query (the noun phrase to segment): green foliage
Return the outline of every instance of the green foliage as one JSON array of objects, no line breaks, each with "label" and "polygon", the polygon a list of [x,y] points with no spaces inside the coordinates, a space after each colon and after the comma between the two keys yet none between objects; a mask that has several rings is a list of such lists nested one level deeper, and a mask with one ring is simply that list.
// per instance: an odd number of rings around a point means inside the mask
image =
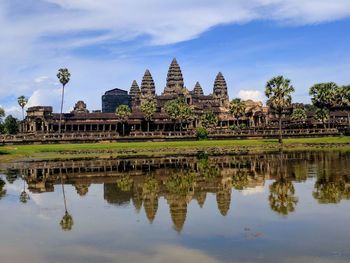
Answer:
[{"label": "green foliage", "polygon": [[291,212],[294,212],[296,206],[298,202],[298,198],[294,195],[295,193],[295,189],[293,183],[289,180],[286,179],[282,177],[283,178],[279,178],[274,182],[270,185],[270,190],[269,201],[271,209],[279,214],[286,216],[287,215]]},{"label": "green foliage", "polygon": [[133,179],[130,178],[130,176],[125,176],[117,180],[117,185],[120,190],[124,192],[128,192],[131,191],[133,184]]},{"label": "green foliage", "polygon": [[205,111],[201,117],[201,125],[206,128],[212,128],[216,127],[217,123],[218,123],[218,119],[217,118],[213,112],[214,111]]},{"label": "green foliage", "polygon": [[67,68],[61,68],[58,70],[57,77],[62,85],[64,86],[70,81],[70,77],[71,75],[68,70]]},{"label": "green foliage", "polygon": [[159,190],[159,186],[158,182],[155,178],[149,177],[147,177],[143,185],[143,189],[142,192],[144,196],[157,194]]},{"label": "green foliage", "polygon": [[282,143],[282,127],[281,120],[283,111],[291,105],[292,99],[291,95],[294,91],[294,87],[290,84],[290,80],[286,79],[282,76],[277,76],[268,81],[265,88],[265,94],[268,99],[266,103],[269,107],[275,111],[278,116],[279,120],[279,142]]},{"label": "green foliage", "polygon": [[62,230],[66,231],[70,231],[72,228],[74,224],[74,222],[72,216],[66,211],[64,216],[62,218],[60,222],[60,223]]},{"label": "green foliage", "polygon": [[291,93],[294,92],[294,87],[290,84],[290,80],[286,79],[282,76],[277,76],[268,81],[265,88],[265,94],[268,99],[266,103],[271,109],[275,110],[277,114],[281,114],[285,109],[291,105],[292,100]]},{"label": "green foliage", "polygon": [[207,179],[211,179],[219,176],[220,174],[218,167],[214,166],[210,166],[209,163],[208,156],[206,155],[201,155],[203,156],[199,156],[198,164],[198,168],[200,175],[206,177]]},{"label": "green foliage", "polygon": [[241,171],[237,171],[237,173],[232,176],[232,186],[237,190],[242,190],[246,188],[247,188],[249,182],[248,177],[248,176],[247,172]]},{"label": "green foliage", "polygon": [[24,97],[26,96],[21,95],[23,96],[19,96],[17,99],[19,106],[23,109],[27,103],[28,101],[29,100]]},{"label": "green foliage", "polygon": [[186,102],[184,98],[180,97],[179,98],[167,102],[164,107],[165,111],[174,122],[178,121],[180,124],[190,122],[193,118],[193,113],[192,109]]},{"label": "green foliage", "polygon": [[16,134],[18,131],[19,130],[18,125],[19,124],[17,119],[12,116],[13,115],[8,115],[4,121],[3,125],[5,133],[8,134]]},{"label": "green foliage", "polygon": [[301,108],[295,108],[292,113],[291,118],[293,121],[302,122],[306,121],[307,120],[307,116],[305,110]]},{"label": "green foliage", "polygon": [[117,117],[121,122],[125,122],[127,121],[129,116],[131,115],[131,111],[129,107],[130,106],[125,105],[121,105],[119,106],[118,106],[115,113]]},{"label": "green foliage", "polygon": [[323,122],[321,123],[325,123],[329,118],[329,111],[327,109],[323,108],[318,108],[315,113],[315,119],[321,121]]},{"label": "green foliage", "polygon": [[336,105],[336,95],[338,87],[335,82],[329,82],[327,83],[321,83],[313,85],[310,89],[309,94],[310,94],[312,103],[317,107],[321,109],[327,109],[329,110]]},{"label": "green foliage", "polygon": [[245,105],[244,101],[243,101],[239,98],[235,98],[230,102],[229,109],[229,113],[233,115],[237,120],[242,116],[245,114],[246,105]]},{"label": "green foliage", "polygon": [[196,133],[197,139],[202,140],[204,140],[208,138],[208,130],[204,127],[200,126],[196,128]]},{"label": "green foliage", "polygon": [[242,129],[246,128],[246,124],[245,123],[241,123],[239,126],[241,130]]},{"label": "green foliage", "polygon": [[1,178],[0,179],[0,199],[6,195],[6,190],[4,188],[5,184],[6,185],[5,181]]},{"label": "green foliage", "polygon": [[181,195],[185,195],[190,191],[192,190],[195,176],[193,173],[189,173],[185,174],[178,173],[176,174],[172,174],[167,180],[165,184],[166,187],[168,191],[174,194]]},{"label": "green foliage", "polygon": [[155,102],[151,100],[147,100],[142,103],[140,109],[143,114],[146,121],[150,121],[151,120],[153,116],[156,111],[156,106]]}]

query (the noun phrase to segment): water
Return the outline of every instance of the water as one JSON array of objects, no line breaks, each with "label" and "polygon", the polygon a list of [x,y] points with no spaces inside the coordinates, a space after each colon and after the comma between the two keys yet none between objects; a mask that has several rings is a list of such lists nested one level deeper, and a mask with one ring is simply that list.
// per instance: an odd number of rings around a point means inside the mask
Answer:
[{"label": "water", "polygon": [[26,262],[202,262],[350,262],[350,154],[337,152],[296,152],[242,156],[207,157],[204,153],[196,157],[181,157],[150,159],[106,160],[16,163],[1,174],[4,184],[0,196],[0,263]]}]

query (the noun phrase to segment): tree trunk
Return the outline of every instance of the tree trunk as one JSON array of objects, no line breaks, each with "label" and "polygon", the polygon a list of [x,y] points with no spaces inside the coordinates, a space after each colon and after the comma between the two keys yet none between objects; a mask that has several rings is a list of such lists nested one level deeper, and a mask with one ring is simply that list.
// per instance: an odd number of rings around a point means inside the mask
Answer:
[{"label": "tree trunk", "polygon": [[24,130],[24,109],[22,106],[22,131],[21,131],[23,134]]},{"label": "tree trunk", "polygon": [[282,117],[280,114],[279,119],[279,143],[282,143]]},{"label": "tree trunk", "polygon": [[147,124],[147,132],[149,132],[149,123],[150,121],[148,119]]},{"label": "tree trunk", "polygon": [[64,94],[64,87],[65,87],[63,84],[62,89],[62,93],[61,104],[60,113],[59,128],[59,133],[61,133],[61,129],[62,117],[63,108]]}]

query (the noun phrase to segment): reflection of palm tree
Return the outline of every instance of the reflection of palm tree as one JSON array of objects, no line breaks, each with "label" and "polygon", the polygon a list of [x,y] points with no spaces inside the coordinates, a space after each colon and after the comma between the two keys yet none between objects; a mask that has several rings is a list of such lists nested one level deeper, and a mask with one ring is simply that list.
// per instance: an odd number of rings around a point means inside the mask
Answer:
[{"label": "reflection of palm tree", "polygon": [[331,176],[328,171],[330,170],[323,170],[323,172],[322,173],[318,173],[317,177],[318,177],[316,182],[315,185],[315,189],[313,193],[313,197],[318,200],[318,202],[322,204],[335,203],[339,203],[349,190],[344,181],[342,177],[337,178],[336,176]]},{"label": "reflection of palm tree", "polygon": [[278,179],[270,186],[270,191],[269,200],[271,209],[276,212],[283,215],[288,215],[288,213],[293,212],[298,201],[297,197],[295,197],[295,191],[293,183],[287,179],[283,177],[282,177]]},{"label": "reflection of palm tree", "polygon": [[242,190],[246,188],[247,187],[249,182],[248,180],[248,176],[246,171],[238,170],[237,173],[232,176],[232,184],[234,188],[234,189],[238,190]]},{"label": "reflection of palm tree", "polygon": [[6,191],[7,190],[3,189],[6,183],[5,182],[1,177],[0,180],[0,199],[6,195]]},{"label": "reflection of palm tree", "polygon": [[20,202],[24,203],[28,203],[27,202],[30,198],[29,194],[26,192],[25,188],[25,184],[26,182],[24,177],[23,179],[23,190],[20,195]]},{"label": "reflection of palm tree", "polygon": [[74,223],[72,216],[68,213],[66,199],[64,185],[62,175],[62,173],[60,173],[61,182],[63,197],[64,201],[65,213],[60,222],[60,224],[62,228],[62,230],[66,231],[70,231],[71,230]]},{"label": "reflection of palm tree", "polygon": [[296,204],[298,203],[298,199],[295,195],[295,189],[293,184],[286,174],[286,170],[281,170],[285,167],[282,162],[282,151],[279,158],[280,160],[278,175],[275,182],[270,185],[270,191],[269,200],[271,209],[276,212],[283,215],[288,215],[288,213],[295,211]]}]

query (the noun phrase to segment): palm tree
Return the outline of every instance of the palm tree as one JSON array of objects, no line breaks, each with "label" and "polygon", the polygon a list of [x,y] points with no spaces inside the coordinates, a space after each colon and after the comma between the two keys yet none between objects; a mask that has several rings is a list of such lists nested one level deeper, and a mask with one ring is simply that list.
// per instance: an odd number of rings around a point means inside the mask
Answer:
[{"label": "palm tree", "polygon": [[282,143],[282,115],[285,109],[291,105],[292,98],[290,93],[294,92],[294,87],[290,84],[290,80],[286,79],[282,76],[277,76],[268,81],[265,88],[265,94],[268,99],[267,104],[271,109],[275,111],[278,116],[279,124],[279,143]]},{"label": "palm tree", "polygon": [[[310,89],[309,94],[310,94],[312,103],[318,108],[323,110],[325,113],[325,109],[326,110],[330,112],[336,105],[336,99],[337,101],[336,95],[338,87],[336,83],[332,82],[327,82],[329,83],[321,83],[313,85]],[[330,118],[328,124],[330,128]]]},{"label": "palm tree", "polygon": [[166,103],[164,107],[165,111],[169,116],[170,118],[174,123],[174,132],[176,127],[176,122],[180,113],[180,108],[176,100],[171,100]]},{"label": "palm tree", "polygon": [[243,116],[245,113],[246,106],[244,102],[239,98],[235,98],[230,102],[229,109],[229,113],[233,115],[236,119],[236,124],[238,127],[238,121],[239,117]]},{"label": "palm tree", "polygon": [[193,118],[193,112],[191,107],[190,107],[183,99],[179,105],[180,107],[180,112],[178,119],[179,117],[180,127],[180,132],[182,129],[183,123],[189,123]]},{"label": "palm tree", "polygon": [[210,128],[215,127],[217,124],[218,120],[213,111],[205,111],[203,115],[201,117],[201,125],[207,129]]},{"label": "palm tree", "polygon": [[347,112],[348,125],[350,128],[350,85],[346,85],[348,86],[342,86],[337,89],[336,94],[338,108],[339,108],[342,110],[348,111]]},{"label": "palm tree", "polygon": [[21,95],[23,96],[19,96],[17,99],[18,103],[22,110],[22,131],[23,133],[23,129],[24,115],[24,108],[28,101],[29,100],[24,97],[26,96]]},{"label": "palm tree", "polygon": [[116,115],[118,119],[122,122],[122,131],[123,137],[125,134],[125,123],[126,123],[128,119],[131,114],[131,110],[130,110],[129,106],[125,105],[121,105],[117,107],[116,111]]},{"label": "palm tree", "polygon": [[59,133],[61,133],[62,114],[63,108],[64,95],[64,91],[65,85],[69,82],[71,74],[69,72],[67,68],[62,68],[58,70],[57,77],[62,85],[62,95],[60,111],[59,129]]},{"label": "palm tree", "polygon": [[179,98],[169,101],[166,103],[164,108],[166,112],[169,116],[174,122],[174,130],[175,132],[175,127],[176,121],[178,121],[180,125],[180,132],[182,129],[182,124],[191,121],[193,118],[193,113],[192,108],[188,105],[183,97],[179,97]]},{"label": "palm tree", "polygon": [[315,113],[315,119],[321,121],[324,127],[325,129],[326,127],[325,123],[329,118],[329,111],[327,109],[323,108],[317,108],[316,112]]},{"label": "palm tree", "polygon": [[295,110],[294,108],[291,116],[291,120],[295,121],[299,123],[305,122],[307,120],[307,116],[305,110],[301,108],[295,108]]},{"label": "palm tree", "polygon": [[143,114],[145,119],[147,122],[147,131],[149,132],[150,129],[149,124],[153,116],[156,111],[156,105],[154,101],[152,100],[147,100],[142,103],[140,109]]}]

